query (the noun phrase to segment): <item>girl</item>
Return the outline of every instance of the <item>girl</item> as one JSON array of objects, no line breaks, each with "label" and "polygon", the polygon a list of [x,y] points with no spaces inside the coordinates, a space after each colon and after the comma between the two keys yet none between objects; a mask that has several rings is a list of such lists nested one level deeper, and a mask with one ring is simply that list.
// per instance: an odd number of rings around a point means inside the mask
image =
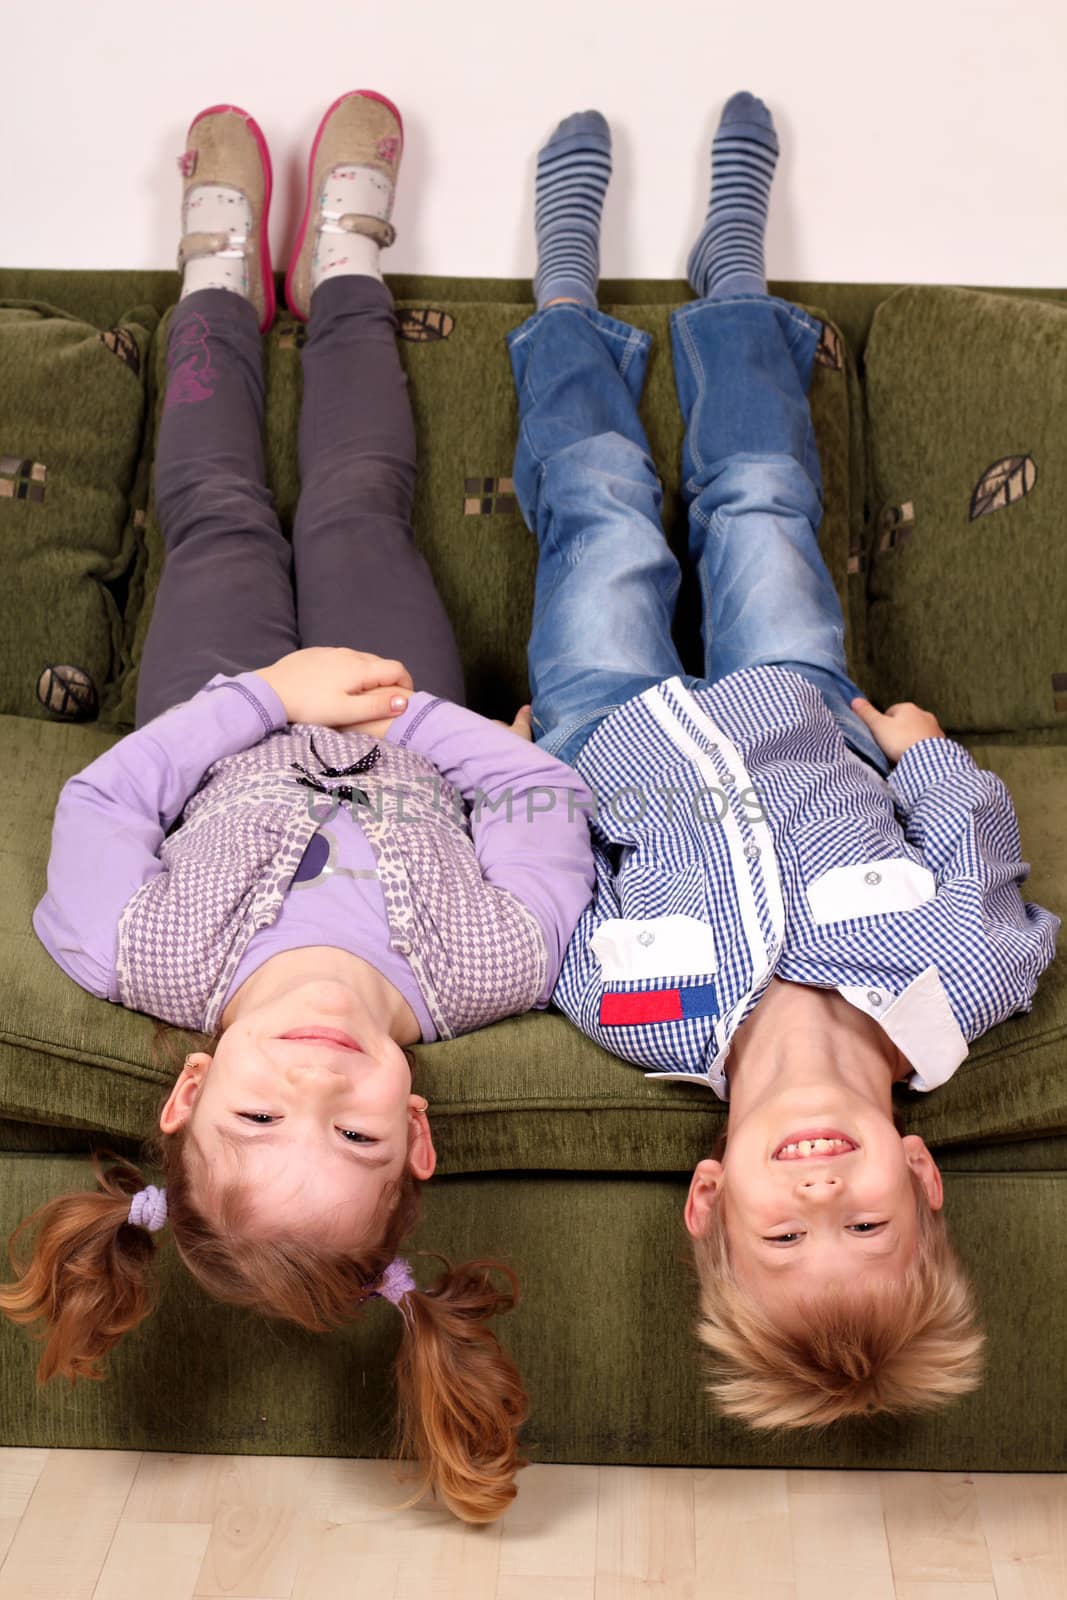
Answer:
[{"label": "girl", "polygon": [[453,1510],[473,1522],[493,1519],[511,1499],[525,1399],[516,1371],[483,1322],[515,1301],[483,1261],[450,1270],[423,1292],[397,1253],[416,1220],[418,1187],[436,1165],[425,1100],[411,1092],[410,1044],[457,1034],[546,1003],[593,881],[584,785],[569,769],[532,746],[523,712],[509,731],[462,709],[463,679],[452,631],[410,528],[416,446],[390,295],[379,275],[403,141],[399,113],[382,96],[357,90],[326,112],[310,156],[307,205],[287,279],[289,309],[309,322],[300,441],[302,493],[290,547],[263,486],[261,334],[272,322],[275,296],[267,236],[272,167],[257,123],[235,106],[212,107],[194,119],[180,165],[184,181],[181,301],[170,319],[167,383],[154,486],[166,557],[140,672],[136,731],[66,784],[57,807],[47,892],[34,914],[35,931],[62,969],[93,994],[213,1036],[212,1049],[190,1053],[158,1120],[165,1189],[148,1186],[132,1166],[97,1171],[99,1189],[50,1201],[36,1216],[36,1248],[0,1301],[15,1320],[45,1324],[39,1377],[93,1375],[103,1354],[150,1310],[151,1233],[166,1224],[185,1263],[209,1293],[319,1330],[341,1324],[379,1294],[403,1308],[400,1392],[404,1438]]}]

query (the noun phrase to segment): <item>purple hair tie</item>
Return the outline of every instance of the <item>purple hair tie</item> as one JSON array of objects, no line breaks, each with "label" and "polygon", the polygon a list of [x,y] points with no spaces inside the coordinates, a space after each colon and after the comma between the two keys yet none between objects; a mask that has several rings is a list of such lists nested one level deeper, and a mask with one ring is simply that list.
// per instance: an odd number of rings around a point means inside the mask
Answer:
[{"label": "purple hair tie", "polygon": [[405,1295],[416,1288],[415,1280],[408,1262],[402,1258],[396,1257],[383,1272],[379,1280],[379,1284],[372,1297],[383,1297],[398,1307]]},{"label": "purple hair tie", "polygon": [[164,1227],[167,1220],[167,1211],[166,1190],[150,1185],[134,1193],[132,1197],[128,1217],[130,1225],[144,1227],[152,1234]]}]

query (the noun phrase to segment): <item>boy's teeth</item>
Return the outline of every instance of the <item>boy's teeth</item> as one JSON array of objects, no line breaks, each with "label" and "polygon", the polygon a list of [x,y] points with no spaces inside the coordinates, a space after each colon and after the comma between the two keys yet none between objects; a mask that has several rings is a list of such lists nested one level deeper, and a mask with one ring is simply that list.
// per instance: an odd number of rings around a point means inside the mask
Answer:
[{"label": "boy's teeth", "polygon": [[805,1157],[816,1155],[850,1151],[854,1147],[847,1141],[839,1139],[817,1138],[810,1140],[806,1139],[784,1145],[778,1152],[779,1157]]}]

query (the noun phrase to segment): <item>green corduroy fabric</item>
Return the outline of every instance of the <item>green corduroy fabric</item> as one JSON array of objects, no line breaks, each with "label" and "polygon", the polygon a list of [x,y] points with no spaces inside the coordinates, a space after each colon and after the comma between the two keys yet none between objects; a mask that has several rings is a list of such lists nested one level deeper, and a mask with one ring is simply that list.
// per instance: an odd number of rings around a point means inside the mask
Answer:
[{"label": "green corduroy fabric", "polygon": [[884,702],[912,699],[937,710],[946,726],[960,730],[1067,729],[1067,562],[1064,558],[1063,509],[1067,499],[1067,459],[1063,447],[1063,418],[1067,410],[1067,308],[963,290],[904,288],[877,309],[867,347],[867,398],[875,503],[881,515],[871,550],[869,630],[873,691]]},{"label": "green corduroy fabric", "polygon": [[[180,278],[176,272],[156,270],[124,270],[0,268],[0,299],[35,298],[53,303],[102,329],[115,323],[129,305],[150,305],[161,315],[179,298]],[[842,284],[770,279],[770,292],[795,302],[822,305],[842,331],[855,356],[861,357],[876,306],[902,286],[895,284]],[[466,302],[529,303],[531,296],[531,280],[388,273],[384,277],[396,298],[430,304],[443,298]],[[673,305],[687,301],[693,295],[685,279],[604,279],[600,283],[601,302],[618,306]],[[1052,302],[1067,302],[1067,288],[1009,288],[970,286],[987,293]],[[284,274],[275,273],[279,309],[284,307]]]},{"label": "green corduroy fabric", "polygon": [[[43,726],[13,717],[0,719],[0,866],[7,889],[0,913],[6,983],[0,1001],[0,1112],[23,1122],[96,1128],[105,1134],[137,1139],[146,1136],[173,1072],[154,1042],[155,1026],[148,1018],[95,999],[59,974],[32,931],[31,910],[43,891],[55,797],[65,777],[88,763],[114,737],[96,727]],[[461,1039],[417,1048],[419,1087],[431,1100],[443,1173],[551,1166],[563,1170],[684,1171],[707,1153],[724,1116],[718,1102],[703,1088],[649,1081],[638,1070],[607,1055],[557,1014],[515,1018]],[[1042,979],[1033,1009],[981,1038],[952,1082],[931,1096],[903,1095],[900,1106],[908,1126],[936,1147],[1067,1130],[1067,1075],[1063,1067],[1067,1029],[1067,964],[1060,958]],[[1060,747],[974,746],[977,757],[1002,775],[1015,796],[1033,876],[1028,892],[1046,905],[1067,905],[1067,862],[1062,843],[1062,799],[1067,790],[1067,751]],[[178,1058],[196,1038],[177,1035],[172,1052]]]},{"label": "green corduroy fabric", "polygon": [[[445,1179],[430,1184],[416,1245],[460,1260],[488,1252],[509,1260],[522,1276],[523,1304],[496,1326],[519,1363],[532,1400],[525,1447],[540,1461],[953,1470],[1062,1470],[1067,1411],[1065,1323],[1051,1311],[1067,1298],[1067,1185],[1058,1174],[983,1172],[946,1177],[946,1213],[957,1248],[974,1278],[989,1337],[988,1379],[977,1393],[932,1416],[846,1424],[819,1434],[755,1434],[713,1416],[702,1392],[701,1364],[692,1330],[696,1300],[681,1222],[685,1183],[654,1178],[541,1175]],[[318,1337],[213,1303],[187,1282],[171,1248],[159,1251],[164,1288],[160,1310],[114,1350],[108,1383],[33,1387],[34,1352],[23,1330],[0,1325],[0,1437],[8,1444],[256,1453],[363,1455],[387,1453],[391,1437],[390,1372],[401,1321],[382,1301],[346,1333]],[[0,1228],[63,1187],[84,1185],[84,1164],[59,1157],[5,1156],[0,1158]],[[420,1282],[434,1281],[434,1263],[414,1258]],[[990,1240],[1011,1240],[1010,1250],[991,1250]]]},{"label": "green corduroy fabric", "polygon": [[121,665],[123,627],[120,603],[123,581],[136,555],[127,515],[127,495],[140,452],[144,407],[143,371],[156,315],[149,307],[126,315],[107,335],[45,303],[0,303],[0,536],[4,552],[4,625],[0,633],[0,711],[41,718],[47,715],[37,696],[40,675],[50,667],[74,667],[85,676],[98,704]]}]

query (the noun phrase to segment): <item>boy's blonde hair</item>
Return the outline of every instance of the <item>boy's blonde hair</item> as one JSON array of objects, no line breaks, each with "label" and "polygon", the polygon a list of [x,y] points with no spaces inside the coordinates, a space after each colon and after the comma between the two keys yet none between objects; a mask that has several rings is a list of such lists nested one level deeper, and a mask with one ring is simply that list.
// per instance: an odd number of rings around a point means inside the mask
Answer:
[{"label": "boy's blonde hair", "polygon": [[919,1220],[916,1255],[901,1283],[849,1298],[832,1289],[804,1305],[804,1326],[791,1330],[776,1325],[755,1296],[738,1283],[730,1262],[723,1196],[714,1207],[706,1234],[693,1240],[694,1262],[699,1282],[701,1314],[695,1331],[712,1358],[708,1388],[719,1410],[758,1429],[822,1426],[848,1416],[932,1409],[979,1386],[984,1337],[977,1323],[972,1287],[949,1242],[944,1216],[931,1208],[921,1184],[912,1176]]}]

